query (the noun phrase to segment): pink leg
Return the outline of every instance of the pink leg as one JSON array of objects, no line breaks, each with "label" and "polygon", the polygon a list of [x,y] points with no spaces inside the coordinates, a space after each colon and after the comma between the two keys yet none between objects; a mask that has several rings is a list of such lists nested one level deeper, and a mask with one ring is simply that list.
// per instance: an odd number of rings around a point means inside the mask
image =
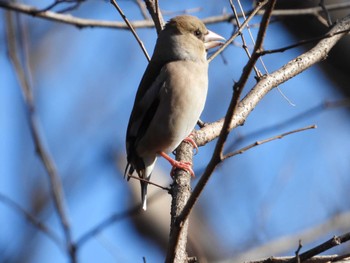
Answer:
[{"label": "pink leg", "polygon": [[192,133],[187,137],[182,141],[184,141],[190,143],[196,151],[195,154],[199,153],[198,152],[198,147],[195,142],[190,136],[192,135]]},{"label": "pink leg", "polygon": [[187,162],[180,162],[173,159],[170,156],[163,152],[160,152],[159,155],[166,159],[172,166],[171,176],[176,168],[177,168],[185,170],[189,172],[193,177],[195,176],[193,171],[191,167],[192,165],[191,163]]}]

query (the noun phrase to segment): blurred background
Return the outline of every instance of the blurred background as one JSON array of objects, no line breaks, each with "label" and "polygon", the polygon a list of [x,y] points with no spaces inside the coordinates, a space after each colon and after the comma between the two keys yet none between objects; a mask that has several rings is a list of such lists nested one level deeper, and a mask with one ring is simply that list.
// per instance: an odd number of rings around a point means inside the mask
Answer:
[{"label": "blurred background", "polygon": [[[140,203],[139,183],[134,180],[124,181],[126,128],[139,82],[148,62],[129,30],[98,28],[80,28],[31,16],[21,14],[13,16],[19,58],[26,67],[32,89],[41,136],[54,162],[63,186],[65,204],[74,242],[78,244],[78,262],[144,262],[163,262],[169,231],[170,196],[160,188],[150,187],[153,192],[147,212],[136,209]],[[349,189],[350,185],[350,120],[349,116],[350,40],[347,36],[333,50],[326,60],[280,86],[281,91],[291,102],[287,101],[276,88],[260,102],[242,127],[233,130],[225,149],[232,151],[256,141],[309,125],[314,124],[319,128],[295,134],[252,149],[221,164],[213,175],[190,219],[189,255],[197,256],[204,262],[235,262],[272,256],[293,255],[298,246],[298,240],[302,239],[303,251],[332,237],[350,231]],[[0,262],[69,262],[64,247],[64,235],[51,196],[47,172],[36,152],[28,121],[28,112],[14,68],[9,58],[6,31],[8,21],[5,9],[0,9],[0,153]],[[212,62],[209,69],[209,92],[205,109],[201,117],[204,122],[216,121],[224,116],[232,94],[233,82],[237,81],[248,58],[241,46],[243,41],[238,37],[234,43]],[[326,33],[329,29],[315,17],[309,16],[275,16],[267,32],[264,49],[273,49],[282,47]],[[158,1],[165,20],[186,12],[201,18],[231,13],[229,1],[165,1]],[[76,8],[66,13],[77,17],[111,21],[122,21],[116,10],[107,0],[85,0]],[[272,72],[312,47],[314,43],[263,57],[267,70]],[[200,148],[194,159],[194,170],[197,176],[192,182],[194,186],[209,161],[215,145],[215,141]],[[159,159],[153,174],[153,182],[166,186],[171,183],[169,163]],[[117,1],[130,21],[144,19],[136,0]],[[149,54],[152,54],[156,38],[155,29],[136,29]],[[31,223],[18,208],[19,206],[48,227],[60,241],[55,242]],[[235,30],[233,23],[223,22],[206,25],[209,29],[228,39]],[[280,1],[276,7],[291,9],[318,5],[320,1]],[[48,7],[54,1],[44,0],[22,0],[21,3],[41,9]],[[329,13],[333,23],[350,12],[348,6]],[[344,244],[326,254],[341,253],[350,249],[349,244]],[[257,16],[251,23],[252,32],[255,37],[261,17]],[[57,12],[73,5],[68,1],[53,8]],[[253,1],[241,1],[246,12],[252,9]],[[254,47],[246,30],[244,34],[249,50]],[[249,91],[256,82],[252,75],[245,91]],[[323,1],[328,5],[348,2],[344,1]],[[265,73],[260,61],[256,66]],[[98,231],[90,232],[98,226]]]}]

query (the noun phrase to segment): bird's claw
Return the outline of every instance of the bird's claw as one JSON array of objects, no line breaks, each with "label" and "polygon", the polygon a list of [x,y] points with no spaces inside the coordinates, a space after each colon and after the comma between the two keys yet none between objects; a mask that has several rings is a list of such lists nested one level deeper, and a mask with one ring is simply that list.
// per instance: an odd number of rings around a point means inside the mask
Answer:
[{"label": "bird's claw", "polygon": [[184,141],[192,145],[195,150],[195,155],[198,154],[198,147],[194,140],[190,137],[192,134],[192,132],[190,135],[183,140]]},{"label": "bird's claw", "polygon": [[192,177],[196,177],[195,176],[194,172],[192,168],[192,163],[188,162],[184,162],[174,161],[173,165],[172,163],[172,168],[170,173],[171,177],[173,177],[176,169],[181,169],[186,171],[190,173]]},{"label": "bird's claw", "polygon": [[187,171],[191,174],[192,177],[195,177],[195,175],[192,169],[192,163],[190,162],[183,162],[177,161],[173,159],[165,153],[163,152],[159,152],[159,155],[166,159],[170,164],[171,164],[172,168],[170,175],[173,176],[174,174],[175,169],[178,168]]}]

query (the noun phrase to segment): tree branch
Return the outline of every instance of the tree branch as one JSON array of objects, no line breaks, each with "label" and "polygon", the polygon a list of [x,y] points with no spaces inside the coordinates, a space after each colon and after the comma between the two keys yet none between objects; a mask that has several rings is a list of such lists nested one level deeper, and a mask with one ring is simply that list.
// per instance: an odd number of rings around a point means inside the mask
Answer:
[{"label": "tree branch", "polygon": [[159,0],[144,0],[144,1],[153,21],[156,28],[157,33],[158,35],[163,28],[164,22],[164,21],[159,8],[158,1]]},{"label": "tree branch", "polygon": [[[248,116],[264,96],[274,88],[301,73],[313,65],[325,59],[328,53],[339,40],[344,36],[346,31],[350,30],[350,16],[347,16],[334,25],[334,26],[329,32],[330,37],[323,39],[311,49],[303,54],[292,60],[282,67],[274,72],[263,77],[242,100],[238,105],[236,113],[231,120],[230,129],[233,129],[243,124]],[[194,133],[195,141],[198,146],[202,146],[218,137],[222,128],[224,122],[224,118],[206,125],[202,128]],[[337,34],[342,31],[344,33]]]},{"label": "tree branch", "polygon": [[314,129],[318,127],[315,125],[311,125],[309,126],[308,126],[298,129],[283,133],[273,137],[255,142],[247,146],[233,152],[227,154],[222,157],[222,160],[224,160],[228,158],[230,158],[236,155],[241,154],[250,149],[263,144],[270,142],[274,140],[281,139],[286,136],[299,132],[306,131],[304,130]]},{"label": "tree branch", "polygon": [[[222,149],[221,149],[227,137],[225,126],[228,127],[229,121],[231,119],[230,114],[233,114],[235,107],[235,101],[239,98],[240,92],[235,92],[230,106],[226,115],[226,121],[213,156],[195,189],[191,195],[190,180],[190,175],[187,173],[182,171],[175,175],[172,187],[172,200],[171,215],[172,219],[169,243],[167,251],[166,262],[185,262],[187,259],[186,249],[188,222],[188,217],[198,197],[216,166],[220,161]],[[259,58],[255,54],[257,50],[260,50],[260,46],[262,43],[263,35],[261,32],[265,30],[268,23],[265,16],[271,17],[270,16],[274,1],[269,2],[273,4],[267,8],[270,12],[265,12],[262,23],[262,24],[266,26],[262,26],[260,32],[258,40],[248,67],[246,67],[245,74],[243,74],[240,82],[244,88],[245,77],[248,78],[250,72],[253,67],[255,62]],[[183,142],[177,150],[176,158],[182,161],[192,162],[192,150],[191,146]],[[255,10],[257,11],[270,1],[266,0],[259,3]],[[249,22],[245,21],[246,22],[241,25],[244,26]],[[230,40],[225,43],[226,45]]]},{"label": "tree branch", "polygon": [[56,169],[55,164],[48,151],[45,147],[39,131],[39,122],[36,115],[36,111],[33,99],[32,90],[28,79],[22,66],[18,56],[20,52],[17,48],[16,35],[14,20],[11,12],[6,12],[6,26],[7,46],[10,59],[14,67],[23,95],[27,109],[28,118],[30,130],[32,135],[36,151],[44,166],[48,174],[51,191],[50,190],[54,203],[55,209],[57,212],[65,236],[66,248],[72,262],[76,262],[75,246],[72,240],[70,226],[65,206],[64,197],[62,186],[59,176]]},{"label": "tree branch", "polygon": [[112,4],[117,10],[127,25],[137,41],[148,61],[149,63],[150,59],[150,58],[144,45],[140,38],[138,36],[135,30],[132,25],[129,21],[125,15],[122,10],[117,3],[116,0],[110,0]]},{"label": "tree branch", "polygon": [[[327,241],[303,253],[299,255],[300,261],[302,262],[313,257],[314,256],[319,254],[341,244],[346,242],[350,240],[350,232],[347,233],[340,236],[335,236]],[[296,263],[297,261],[297,257],[293,257],[293,258],[286,262],[291,263]]]},{"label": "tree branch", "polygon": [[[90,19],[86,19],[73,16],[69,14],[65,14],[49,11],[44,11],[32,6],[20,3],[17,3],[12,1],[0,0],[0,7],[4,9],[10,10],[52,21],[63,23],[75,26],[79,28],[93,27],[110,28],[129,30],[129,27],[124,22],[114,21],[105,21]],[[323,9],[319,6],[316,7],[300,9],[276,10],[272,12],[272,16],[289,16],[312,15],[318,15]],[[211,24],[225,22],[231,23],[235,17],[230,14],[224,14],[201,19],[206,24]],[[153,28],[155,23],[147,19],[146,20],[132,21],[130,22],[134,28]],[[333,4],[325,5],[325,8],[329,11],[333,11],[350,8],[350,3],[337,3]],[[260,10],[257,14],[261,16],[264,12]],[[244,15],[238,14],[240,18]],[[251,12],[247,12],[249,15]]]},{"label": "tree branch", "polygon": [[38,220],[31,214],[24,209],[18,204],[6,196],[0,193],[0,201],[7,205],[20,214],[29,222],[35,227],[42,232],[49,238],[61,249],[63,249],[61,242],[57,235],[49,228],[42,222]]}]

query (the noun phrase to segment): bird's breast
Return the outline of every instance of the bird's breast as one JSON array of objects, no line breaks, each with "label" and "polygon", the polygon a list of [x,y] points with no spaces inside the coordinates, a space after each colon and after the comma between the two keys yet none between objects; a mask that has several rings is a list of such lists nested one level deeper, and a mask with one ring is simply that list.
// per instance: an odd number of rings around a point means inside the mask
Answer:
[{"label": "bird's breast", "polygon": [[199,63],[191,61],[175,61],[167,64],[161,73],[164,80],[159,96],[159,105],[144,137],[140,142],[140,148],[150,151],[159,152],[159,151],[170,152],[174,150],[181,142],[185,138],[192,132],[197,122],[204,107],[207,94],[208,84],[208,67],[207,62],[203,62]]}]

